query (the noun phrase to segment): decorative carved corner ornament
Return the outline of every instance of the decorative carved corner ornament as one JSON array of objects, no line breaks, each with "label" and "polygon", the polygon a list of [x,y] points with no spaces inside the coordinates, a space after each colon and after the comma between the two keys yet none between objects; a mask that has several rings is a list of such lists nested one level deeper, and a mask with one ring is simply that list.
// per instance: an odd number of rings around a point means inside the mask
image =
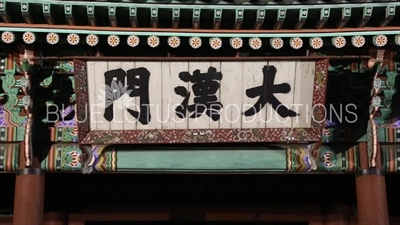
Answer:
[{"label": "decorative carved corner ornament", "polygon": [[81,158],[82,166],[82,174],[88,174],[92,173],[93,170],[96,170],[95,165],[94,165],[99,157],[103,157],[101,155],[104,149],[106,149],[108,145],[81,145],[79,146],[82,152]]}]

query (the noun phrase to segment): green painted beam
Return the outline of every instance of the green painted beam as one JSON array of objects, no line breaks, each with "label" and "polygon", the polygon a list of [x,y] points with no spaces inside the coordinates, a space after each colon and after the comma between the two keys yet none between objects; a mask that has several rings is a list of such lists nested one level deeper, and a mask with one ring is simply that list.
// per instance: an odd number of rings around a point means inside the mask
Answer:
[{"label": "green painted beam", "polygon": [[100,31],[96,30],[74,29],[62,29],[40,28],[26,28],[4,27],[0,26],[0,32],[8,31],[12,32],[16,32],[29,31],[35,33],[50,33],[52,32],[62,34],[69,34],[73,33],[78,34],[85,34],[108,35],[112,34],[117,35],[122,35],[153,36],[151,35],[167,37],[171,36],[186,37],[191,37],[195,36],[200,37],[214,37],[229,38],[233,37],[250,38],[256,37],[263,38],[274,38],[278,37],[283,38],[290,38],[294,36],[302,38],[305,37],[311,38],[312,37],[330,37],[343,36],[347,37],[356,36],[370,36],[383,34],[384,35],[398,35],[399,31],[395,30],[389,31],[370,31],[348,32],[310,33],[245,33],[241,32],[235,33],[218,33],[218,31],[212,33],[178,32],[147,32],[119,31]]},{"label": "green painted beam", "polygon": [[117,151],[118,165],[118,171],[159,171],[245,171],[279,171],[284,172],[286,169],[286,150],[264,150],[266,149],[252,150],[251,149],[233,150],[228,149],[222,150],[180,150],[154,149],[147,151]]},{"label": "green painted beam", "polygon": [[[199,147],[199,145],[194,145],[191,147],[156,147],[148,146],[138,149],[134,145],[116,146],[92,146],[92,170],[99,172],[200,172],[215,173],[224,172],[228,173],[241,172],[355,172],[358,167],[358,146],[335,146],[333,149],[328,146],[322,146],[318,147],[313,144],[308,145],[274,146],[264,146],[256,147],[252,146],[232,147]],[[50,148],[50,153],[46,159],[42,161],[42,168],[51,171],[77,171],[83,169],[84,162],[81,161],[82,150],[75,144],[55,144]]]}]

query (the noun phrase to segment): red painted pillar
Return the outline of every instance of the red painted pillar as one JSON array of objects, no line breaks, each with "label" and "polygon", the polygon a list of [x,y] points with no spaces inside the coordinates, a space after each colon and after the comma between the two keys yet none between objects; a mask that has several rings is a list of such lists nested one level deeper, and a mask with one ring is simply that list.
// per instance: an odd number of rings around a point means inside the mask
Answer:
[{"label": "red painted pillar", "polygon": [[384,172],[381,168],[381,163],[380,150],[377,159],[377,168],[368,168],[368,160],[367,145],[365,142],[359,143],[360,169],[356,175],[356,186],[357,200],[358,222],[359,225],[389,225],[389,221],[387,201],[385,180],[385,176]]},{"label": "red painted pillar", "polygon": [[30,225],[43,225],[44,190],[45,180],[44,171],[38,168],[24,168],[17,171],[16,179],[14,204],[13,223],[15,225],[29,224]]}]

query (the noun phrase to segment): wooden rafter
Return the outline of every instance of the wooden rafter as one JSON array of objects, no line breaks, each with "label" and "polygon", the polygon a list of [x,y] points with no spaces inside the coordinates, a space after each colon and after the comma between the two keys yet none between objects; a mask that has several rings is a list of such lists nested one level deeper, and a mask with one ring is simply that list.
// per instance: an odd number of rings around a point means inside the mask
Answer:
[{"label": "wooden rafter", "polygon": [[351,8],[347,7],[342,9],[342,18],[337,27],[337,28],[341,29],[339,28],[344,28],[348,22],[351,16]]},{"label": "wooden rafter", "polygon": [[215,9],[214,12],[214,17],[213,28],[216,29],[220,29],[221,24],[222,14],[223,10],[221,9]]},{"label": "wooden rafter", "polygon": [[88,5],[86,6],[87,12],[88,22],[90,26],[96,26],[97,22],[96,24],[95,9],[94,5]]},{"label": "wooden rafter", "polygon": [[130,7],[129,10],[129,15],[131,26],[135,28],[138,27],[137,14],[137,8],[135,7]]},{"label": "wooden rafter", "polygon": [[180,10],[179,8],[175,8],[174,10],[173,8],[172,24],[172,28],[176,29],[179,28],[180,20]]},{"label": "wooden rafter", "polygon": [[244,9],[236,9],[236,10],[235,20],[234,29],[238,30],[241,29],[243,21],[244,11]]},{"label": "wooden rafter", "polygon": [[194,8],[193,10],[192,21],[193,25],[193,29],[199,29],[200,27],[200,19],[201,9],[199,8]]},{"label": "wooden rafter", "polygon": [[109,22],[111,27],[118,27],[118,22],[116,16],[117,8],[114,6],[109,6],[108,8],[108,12]]},{"label": "wooden rafter", "polygon": [[363,12],[363,16],[358,26],[358,28],[361,28],[365,26],[369,21],[372,15],[373,9],[373,7],[364,7]]},{"label": "wooden rafter", "polygon": [[330,8],[325,8],[321,9],[320,15],[320,19],[316,26],[316,29],[323,29],[324,27],[324,26],[328,20],[330,15]]},{"label": "wooden rafter", "polygon": [[151,24],[152,28],[157,28],[158,26],[158,8],[154,7],[150,9],[151,17]]},{"label": "wooden rafter", "polygon": [[5,1],[1,1],[0,4],[0,16],[6,24],[7,23],[12,23],[12,22],[8,14],[7,13],[7,5]]},{"label": "wooden rafter", "polygon": [[303,8],[299,10],[299,18],[297,23],[295,27],[296,30],[302,29],[302,28],[304,25],[307,19],[308,15],[308,10],[307,8]]},{"label": "wooden rafter", "polygon": [[257,15],[255,24],[254,29],[257,30],[261,29],[262,25],[263,26],[265,18],[266,11],[264,9],[260,9],[257,11]]},{"label": "wooden rafter", "polygon": [[280,30],[282,27],[284,23],[286,16],[286,9],[279,9],[278,11],[277,20],[274,27],[274,30]]},{"label": "wooden rafter", "polygon": [[33,24],[33,21],[31,15],[30,17],[29,8],[29,3],[25,2],[22,2],[21,5],[21,13],[25,22],[28,24]]},{"label": "wooden rafter", "polygon": [[54,20],[51,14],[51,4],[47,3],[43,3],[42,5],[43,15],[47,23],[47,24],[52,25],[54,25]]},{"label": "wooden rafter", "polygon": [[386,7],[385,19],[380,23],[380,27],[382,27],[386,26],[391,22],[394,17],[396,13],[396,6],[392,5],[390,5]]},{"label": "wooden rafter", "polygon": [[67,19],[67,24],[70,26],[74,26],[75,24],[74,18],[72,12],[73,12],[73,8],[72,5],[68,4],[65,4],[64,6],[64,10],[66,21]]}]

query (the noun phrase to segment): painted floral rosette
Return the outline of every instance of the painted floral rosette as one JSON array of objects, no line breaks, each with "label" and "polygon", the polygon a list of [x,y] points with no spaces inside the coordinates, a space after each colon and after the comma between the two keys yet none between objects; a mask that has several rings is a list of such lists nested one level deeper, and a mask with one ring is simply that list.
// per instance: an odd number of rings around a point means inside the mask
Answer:
[{"label": "painted floral rosette", "polygon": [[344,37],[340,36],[336,37],[333,37],[332,40],[332,45],[337,48],[341,48],[345,47],[346,43],[346,39]]},{"label": "painted floral rosette", "polygon": [[322,48],[324,43],[322,38],[320,37],[312,37],[314,38],[310,38],[310,43],[309,43],[312,48],[314,49],[318,49]]},{"label": "painted floral rosette", "polygon": [[243,39],[239,37],[235,37],[230,39],[230,44],[232,48],[237,49],[241,48],[243,45]]},{"label": "painted floral rosette", "polygon": [[283,47],[284,43],[282,38],[271,38],[270,40],[270,44],[272,48],[277,49],[279,49]]},{"label": "painted floral rosette", "polygon": [[134,47],[138,46],[140,41],[139,37],[135,35],[132,35],[127,38],[127,43],[130,47]]},{"label": "painted floral rosette", "polygon": [[200,37],[191,37],[189,40],[189,44],[192,48],[197,49],[200,47],[201,47],[202,43],[202,41]]},{"label": "painted floral rosette", "polygon": [[179,37],[175,36],[171,36],[173,37],[169,37],[167,41],[169,46],[172,48],[176,48],[180,46],[181,42]]},{"label": "painted floral rosette", "polygon": [[97,45],[99,43],[99,39],[97,35],[93,34],[90,34],[86,36],[86,42],[89,46],[93,46],[92,47]]},{"label": "painted floral rosette", "polygon": [[160,43],[160,41],[159,37],[155,36],[150,36],[147,38],[147,42],[149,46],[153,48],[157,47]]},{"label": "painted floral rosette", "polygon": [[366,41],[365,38],[365,37],[358,35],[357,36],[353,36],[351,42],[352,40],[352,45],[355,47],[360,48],[364,46]]},{"label": "painted floral rosette", "polygon": [[400,46],[400,35],[396,35],[395,38],[395,44]]},{"label": "painted floral rosette", "polygon": [[295,38],[291,38],[290,41],[290,46],[294,49],[300,49],[303,45],[303,41],[302,39],[298,37],[293,37]]},{"label": "painted floral rosette", "polygon": [[118,46],[120,42],[120,38],[118,36],[114,35],[109,35],[107,39],[108,44],[112,47],[114,47]]},{"label": "painted floral rosette", "polygon": [[31,32],[28,31],[24,33],[22,37],[24,42],[27,44],[33,44],[35,42],[36,38],[35,34]]},{"label": "painted floral rosette", "polygon": [[256,37],[254,38],[250,38],[249,41],[249,45],[252,49],[256,50],[261,48],[262,46],[262,40],[260,38]]},{"label": "painted floral rosette", "polygon": [[388,39],[386,35],[379,34],[381,35],[377,35],[373,37],[373,44],[378,47],[382,47],[386,45],[388,41]]},{"label": "painted floral rosette", "polygon": [[13,43],[15,40],[15,36],[13,32],[6,31],[2,33],[1,38],[4,43],[9,44]]},{"label": "painted floral rosette", "polygon": [[69,34],[67,37],[67,42],[71,45],[76,45],[80,42],[80,38],[79,35],[75,34]]},{"label": "painted floral rosette", "polygon": [[46,36],[46,40],[48,43],[49,44],[54,45],[58,43],[59,41],[59,35],[55,33],[51,32],[53,33],[48,33]]},{"label": "painted floral rosette", "polygon": [[216,50],[221,48],[222,46],[222,42],[221,38],[215,37],[214,38],[210,38],[209,41],[209,43],[212,49]]}]

